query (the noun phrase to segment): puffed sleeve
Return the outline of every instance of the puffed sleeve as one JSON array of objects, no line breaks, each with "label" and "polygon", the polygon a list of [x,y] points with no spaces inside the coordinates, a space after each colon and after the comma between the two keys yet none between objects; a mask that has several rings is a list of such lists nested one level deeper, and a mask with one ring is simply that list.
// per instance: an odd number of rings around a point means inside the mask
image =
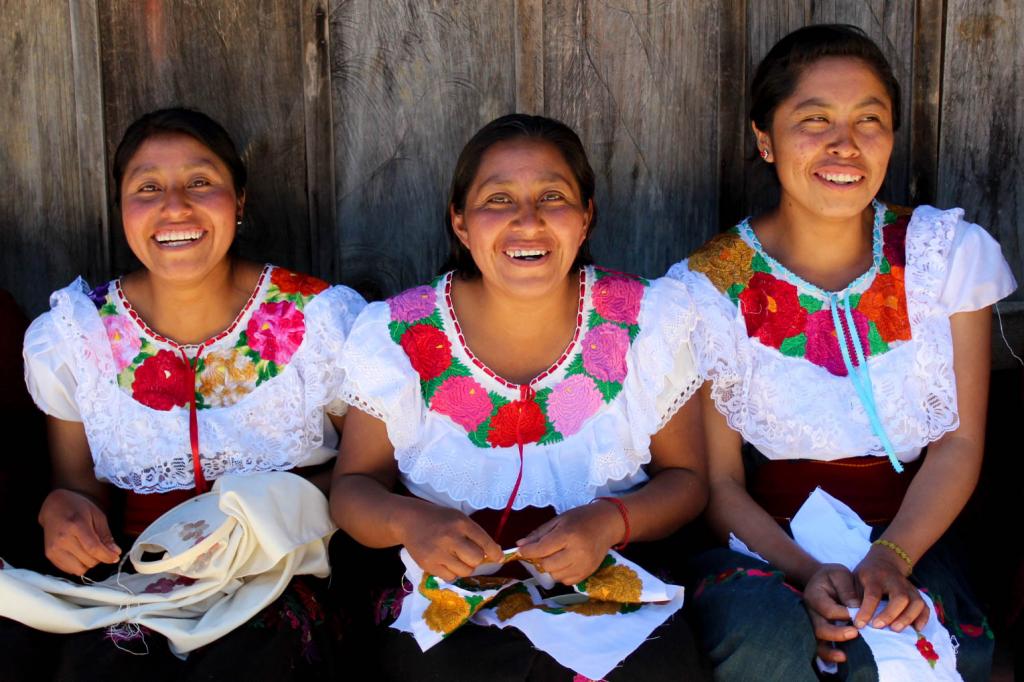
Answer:
[{"label": "puffed sleeve", "polygon": [[320,293],[306,308],[307,323],[311,333],[311,339],[317,345],[312,360],[305,368],[306,390],[316,394],[322,392],[323,398],[312,401],[312,405],[322,405],[327,413],[338,416],[344,415],[349,407],[340,394],[344,376],[344,345],[359,314],[366,306],[366,300],[355,291],[343,285],[334,285]]},{"label": "puffed sleeve", "polygon": [[980,226],[960,220],[956,228],[951,247],[946,280],[940,298],[940,303],[950,316],[955,313],[977,310],[995,303],[1015,290],[1017,284],[997,242]]},{"label": "puffed sleeve", "polygon": [[37,318],[26,332],[23,350],[25,369],[25,380],[30,394],[37,406],[48,415],[67,421],[82,421],[75,399],[76,380],[66,343],[56,329],[52,314],[48,312]]},{"label": "puffed sleeve", "polygon": [[341,393],[343,401],[385,422],[389,438],[396,449],[410,446],[417,441],[423,418],[423,403],[418,376],[401,346],[392,339],[389,326],[390,312],[387,302],[380,301],[368,304],[355,321],[346,341],[343,353],[345,377]]}]

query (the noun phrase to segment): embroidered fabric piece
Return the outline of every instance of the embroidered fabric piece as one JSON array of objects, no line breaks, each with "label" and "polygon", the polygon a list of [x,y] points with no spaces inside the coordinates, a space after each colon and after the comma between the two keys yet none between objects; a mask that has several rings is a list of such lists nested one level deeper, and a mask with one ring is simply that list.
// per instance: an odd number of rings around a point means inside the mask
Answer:
[{"label": "embroidered fabric piece", "polygon": [[[338,398],[344,373],[340,360],[346,333],[364,304],[360,296],[346,287],[334,286],[303,302],[301,341],[286,349],[278,343],[276,368],[268,369],[273,360],[256,363],[256,382],[233,395],[231,404],[215,406],[212,392],[206,408],[198,411],[202,468],[207,481],[229,473],[248,473],[287,469],[316,462],[310,459],[324,441],[324,409]],[[90,297],[87,285],[80,279],[51,295],[51,311],[38,319],[26,337],[27,365],[31,371],[31,355],[58,349],[75,376],[74,398],[88,438],[97,477],[141,494],[194,487],[187,404],[146,406],[118,384],[119,366],[104,321]],[[222,344],[234,349],[235,337],[228,335]],[[156,354],[143,359],[136,372],[141,371]],[[256,352],[251,343],[239,352]],[[162,368],[163,377],[173,376],[172,370]],[[214,358],[223,347],[214,343]],[[259,320],[254,313],[248,317],[250,324]],[[151,395],[167,395],[167,391],[154,391]],[[200,371],[197,386],[204,381]]]},{"label": "embroidered fabric piece", "polygon": [[[622,490],[647,479],[641,468],[650,461],[649,440],[701,385],[688,342],[697,317],[685,286],[664,278],[644,286],[632,278],[608,274],[597,276],[589,269],[584,280],[587,291],[600,295],[602,280],[610,283],[608,296],[617,306],[591,302],[583,307],[580,343],[569,346],[565,357],[531,385],[539,397],[537,436],[525,445],[522,483],[513,507],[553,505],[559,512],[590,501],[600,487],[622,481]],[[357,322],[345,347],[346,378],[341,398],[385,422],[403,480],[418,495],[422,486],[474,509],[504,508],[520,469],[518,449],[485,429],[504,405],[521,400],[518,388],[473,362],[462,347],[453,319],[443,309],[445,279],[416,288],[385,302],[370,304]],[[589,364],[586,351],[602,350],[601,343],[587,338],[595,329],[623,335],[622,358],[608,354]],[[399,343],[417,324],[426,340],[412,339],[405,344],[418,348],[410,353]],[[639,299],[616,290],[622,281],[637,283]],[[472,426],[481,436],[468,438]],[[460,373],[449,372],[457,360]]]},{"label": "embroidered fabric piece", "polygon": [[[562,665],[591,679],[601,679],[640,645],[658,627],[682,606],[685,594],[682,587],[665,583],[614,551],[610,551],[596,571],[589,578],[574,586],[574,594],[548,598],[540,591],[554,586],[554,581],[526,562],[521,561],[533,577],[526,580],[477,575],[447,583],[423,572],[404,548],[400,554],[406,567],[406,580],[417,588],[405,598],[399,619],[390,627],[412,634],[424,652],[467,623],[518,628],[539,649],[546,652]],[[514,560],[517,555],[506,553],[506,558]]]},{"label": "embroidered fabric piece", "polygon": [[[734,266],[705,267],[698,258],[700,273],[689,267],[687,260],[672,267],[667,276],[687,282],[703,320],[694,334],[695,354],[704,375],[713,380],[712,397],[732,428],[771,459],[806,458],[829,460],[858,455],[886,456],[849,379],[828,362],[827,357],[789,356],[780,345],[766,344],[758,335],[748,335],[748,324],[727,285],[723,292],[721,283],[733,276]],[[916,209],[906,227],[904,279],[908,335],[899,324],[886,328],[895,318],[880,317],[859,330],[867,351],[875,329],[887,348],[874,350],[867,357],[881,420],[901,460],[914,460],[920,448],[958,426],[949,319],[938,300],[946,275],[955,230],[963,211],[942,211],[927,206]],[[880,302],[892,312],[902,309],[887,290],[898,285],[898,252],[886,243],[884,260],[889,261],[891,281],[878,285],[881,275],[863,283],[858,308]],[[736,236],[727,241],[717,237],[730,250],[740,252],[748,245]],[[899,221],[886,228],[886,238],[899,236]],[[741,262],[739,257],[722,257],[723,263]]]}]

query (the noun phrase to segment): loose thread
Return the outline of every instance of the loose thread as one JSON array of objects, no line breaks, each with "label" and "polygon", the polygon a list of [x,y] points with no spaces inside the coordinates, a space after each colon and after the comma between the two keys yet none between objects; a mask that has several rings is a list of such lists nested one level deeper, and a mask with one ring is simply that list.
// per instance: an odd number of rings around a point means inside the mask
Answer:
[{"label": "loose thread", "polygon": [[1017,360],[1018,363],[1024,366],[1024,360],[1015,353],[1006,336],[1000,309],[998,302],[994,306],[999,326],[1000,334],[1004,344],[1013,358]]}]

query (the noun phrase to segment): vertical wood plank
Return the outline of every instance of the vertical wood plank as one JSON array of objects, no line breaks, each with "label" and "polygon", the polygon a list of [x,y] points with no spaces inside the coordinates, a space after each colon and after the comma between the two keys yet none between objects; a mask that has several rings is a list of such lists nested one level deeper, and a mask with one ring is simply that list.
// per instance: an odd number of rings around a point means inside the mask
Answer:
[{"label": "vertical wood plank", "polygon": [[515,5],[511,2],[497,3],[403,2],[396,0],[332,0],[330,13],[337,219],[341,280],[370,296],[381,297],[426,280],[436,272],[447,252],[444,217],[452,169],[460,149],[476,130],[491,119],[513,110],[516,105]]},{"label": "vertical wood plank", "polygon": [[[310,217],[305,187],[307,174],[303,47],[298,3],[269,0],[106,0],[100,4],[101,51],[108,150],[110,157],[128,124],[147,111],[170,106],[183,106],[203,111],[219,121],[231,133],[250,172],[244,225],[235,242],[241,255],[258,260],[268,260],[305,271],[312,270],[309,228]],[[135,267],[115,214],[114,267],[120,271]]]},{"label": "vertical wood plank", "polygon": [[746,94],[750,78],[747,37],[748,33],[746,0],[727,0],[722,3],[719,49],[719,95],[718,99],[719,121],[719,137],[718,154],[720,173],[720,183],[718,227],[722,228],[733,225],[745,216],[748,168],[752,161],[748,147],[751,134]]},{"label": "vertical wood plank", "polygon": [[904,85],[904,89],[912,98],[910,105],[910,133],[909,188],[910,205],[931,204],[936,201],[938,176],[939,132],[943,59],[944,0],[917,0],[915,15],[915,29],[913,57],[913,81],[910,86]]},{"label": "vertical wood plank", "polygon": [[543,0],[515,0],[515,13],[516,35],[515,47],[516,61],[516,112],[540,115],[544,110],[544,27]]},{"label": "vertical wood plank", "polygon": [[[0,174],[5,179],[0,190],[0,286],[10,291],[31,316],[47,308],[48,293],[81,273],[93,282],[106,276],[104,221],[93,200],[95,189],[82,184],[94,181],[92,164],[84,162],[78,136],[83,129],[96,136],[89,124],[100,116],[89,109],[88,89],[97,89],[99,83],[89,82],[89,54],[95,50],[95,36],[88,31],[88,5],[83,5],[77,21],[64,2],[26,3],[15,0],[0,0],[0,22],[6,39],[0,42],[0,121]],[[80,101],[76,88],[88,90]]]},{"label": "vertical wood plank", "polygon": [[314,271],[329,281],[335,281],[339,274],[337,234],[335,227],[335,194],[333,128],[331,101],[329,26],[327,0],[302,0],[300,11],[300,27],[303,61],[304,135],[305,142],[306,179],[311,257]]},{"label": "vertical wood plank", "polygon": [[718,137],[719,8],[716,4],[630,0],[612,3],[571,0],[547,0],[545,7],[545,108],[548,114],[564,121],[580,132],[598,178],[598,222],[592,245],[598,263],[657,276],[717,231],[719,174],[718,167]]},{"label": "vertical wood plank", "polygon": [[[964,207],[968,220],[985,226],[1000,242],[1018,280],[1024,278],[1024,97],[1024,9],[1021,3],[1002,0],[947,0],[947,11],[938,192],[939,205]],[[1024,300],[1019,290],[1013,300]]]}]

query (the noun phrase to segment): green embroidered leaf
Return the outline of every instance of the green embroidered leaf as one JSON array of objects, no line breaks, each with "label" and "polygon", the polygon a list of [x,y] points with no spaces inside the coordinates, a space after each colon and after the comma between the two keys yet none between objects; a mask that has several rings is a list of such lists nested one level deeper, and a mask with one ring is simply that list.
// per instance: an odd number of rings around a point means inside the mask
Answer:
[{"label": "green embroidered leaf", "polygon": [[595,282],[599,281],[604,278],[609,276],[611,274],[602,268],[598,267],[593,267],[594,278]]},{"label": "green embroidered leaf", "polygon": [[492,392],[488,392],[488,396],[489,396],[494,407],[492,412],[492,416],[494,416],[500,408],[510,403],[510,401],[506,399],[502,396],[496,393]]},{"label": "green embroidered leaf", "polygon": [[583,360],[582,353],[577,353],[567,367],[565,373],[566,377],[578,374],[583,374],[585,371],[583,365]]},{"label": "green embroidered leaf", "polygon": [[409,323],[398,321],[391,321],[388,325],[390,335],[393,342],[397,344],[400,343],[401,336],[403,335],[410,325]]},{"label": "green embroidered leaf", "polygon": [[771,268],[768,262],[760,253],[756,253],[752,259],[751,264],[751,268],[756,272],[769,273],[771,272]]},{"label": "green embroidered leaf", "polygon": [[589,314],[587,324],[587,328],[591,329],[602,324],[607,321],[598,313],[596,309],[592,309]]},{"label": "green embroidered leaf", "polygon": [[439,589],[438,583],[436,579],[433,575],[428,575],[425,582],[425,586],[427,589],[434,590]]},{"label": "green embroidered leaf", "polygon": [[640,326],[635,324],[633,325],[619,325],[624,327],[628,331],[631,345],[637,337],[640,331]]},{"label": "green embroidered leaf", "polygon": [[135,372],[133,366],[127,367],[118,374],[117,379],[118,385],[122,388],[130,390],[134,380],[134,374]]},{"label": "green embroidered leaf", "polygon": [[235,348],[243,348],[248,346],[247,332],[244,330],[241,331],[237,342],[236,343]]},{"label": "green embroidered leaf", "polygon": [[195,366],[195,373],[198,374],[202,373],[205,369],[205,359],[200,356],[199,358],[193,359]]},{"label": "green embroidered leaf", "polygon": [[487,440],[487,436],[489,432],[492,419],[488,418],[481,423],[476,430],[468,433],[469,440],[476,446],[482,448],[489,448],[491,447]]},{"label": "green embroidered leaf", "polygon": [[254,364],[259,364],[263,362],[263,358],[259,354],[258,352],[250,348],[244,352],[244,355],[252,360]]},{"label": "green embroidered leaf", "polygon": [[429,405],[433,395],[443,382],[446,377],[447,369],[446,372],[428,381],[420,380],[421,392],[426,403]]},{"label": "green embroidered leaf", "polygon": [[745,284],[735,283],[728,288],[726,292],[734,305],[738,305],[740,295],[746,287]]},{"label": "green embroidered leaf", "polygon": [[638,610],[645,605],[642,603],[624,603],[621,607],[619,613],[623,613],[622,614],[634,612]]},{"label": "green embroidered leaf", "polygon": [[112,316],[117,314],[117,310],[116,306],[112,303],[106,303],[101,307],[99,312],[101,316]]},{"label": "green embroidered leaf", "polygon": [[799,334],[785,339],[780,346],[780,352],[784,355],[792,357],[804,357],[806,351],[807,337],[804,332]]},{"label": "green embroidered leaf", "polygon": [[862,294],[854,294],[849,297],[850,306],[851,310],[855,309],[858,307]]},{"label": "green embroidered leaf", "polygon": [[271,361],[261,361],[257,363],[257,377],[256,387],[276,376],[280,371],[280,370],[277,364]]},{"label": "green embroidered leaf", "polygon": [[800,293],[799,298],[800,305],[810,314],[815,313],[822,309],[824,304],[818,299],[812,296],[801,294]]},{"label": "green embroidered leaf", "polygon": [[195,393],[196,410],[209,409],[213,406],[206,404],[204,397],[198,390]]},{"label": "green embroidered leaf", "polygon": [[881,336],[880,332],[878,330],[876,323],[872,321],[869,324],[869,331],[868,338],[871,355],[878,355],[886,352],[890,349],[888,345]]},{"label": "green embroidered leaf", "polygon": [[416,322],[419,323],[426,324],[435,327],[439,329],[443,329],[443,324],[439,310],[435,308],[431,315]]},{"label": "green embroidered leaf", "polygon": [[888,209],[884,212],[883,220],[883,224],[886,225],[893,223],[897,220],[897,215],[892,210]]},{"label": "green embroidered leaf", "polygon": [[603,398],[606,403],[610,403],[618,394],[622,389],[622,384],[618,382],[606,382],[594,378],[594,382],[601,393]]},{"label": "green embroidered leaf", "polygon": [[156,352],[155,346],[147,339],[143,337],[141,339],[140,352],[140,356],[144,354],[147,356],[155,354]]},{"label": "green embroidered leaf", "polygon": [[453,357],[449,369],[445,371],[447,376],[471,376],[471,370],[458,359]]},{"label": "green embroidered leaf", "polygon": [[272,284],[268,287],[265,299],[266,302],[279,302],[283,300],[289,300],[289,296],[281,292],[277,285]]},{"label": "green embroidered leaf", "polygon": [[463,597],[470,606],[470,613],[473,614],[479,607],[484,600],[482,596],[476,595]]},{"label": "green embroidered leaf", "polygon": [[883,257],[880,263],[879,270],[880,274],[889,274],[891,271],[891,265],[889,261],[886,257]]}]

